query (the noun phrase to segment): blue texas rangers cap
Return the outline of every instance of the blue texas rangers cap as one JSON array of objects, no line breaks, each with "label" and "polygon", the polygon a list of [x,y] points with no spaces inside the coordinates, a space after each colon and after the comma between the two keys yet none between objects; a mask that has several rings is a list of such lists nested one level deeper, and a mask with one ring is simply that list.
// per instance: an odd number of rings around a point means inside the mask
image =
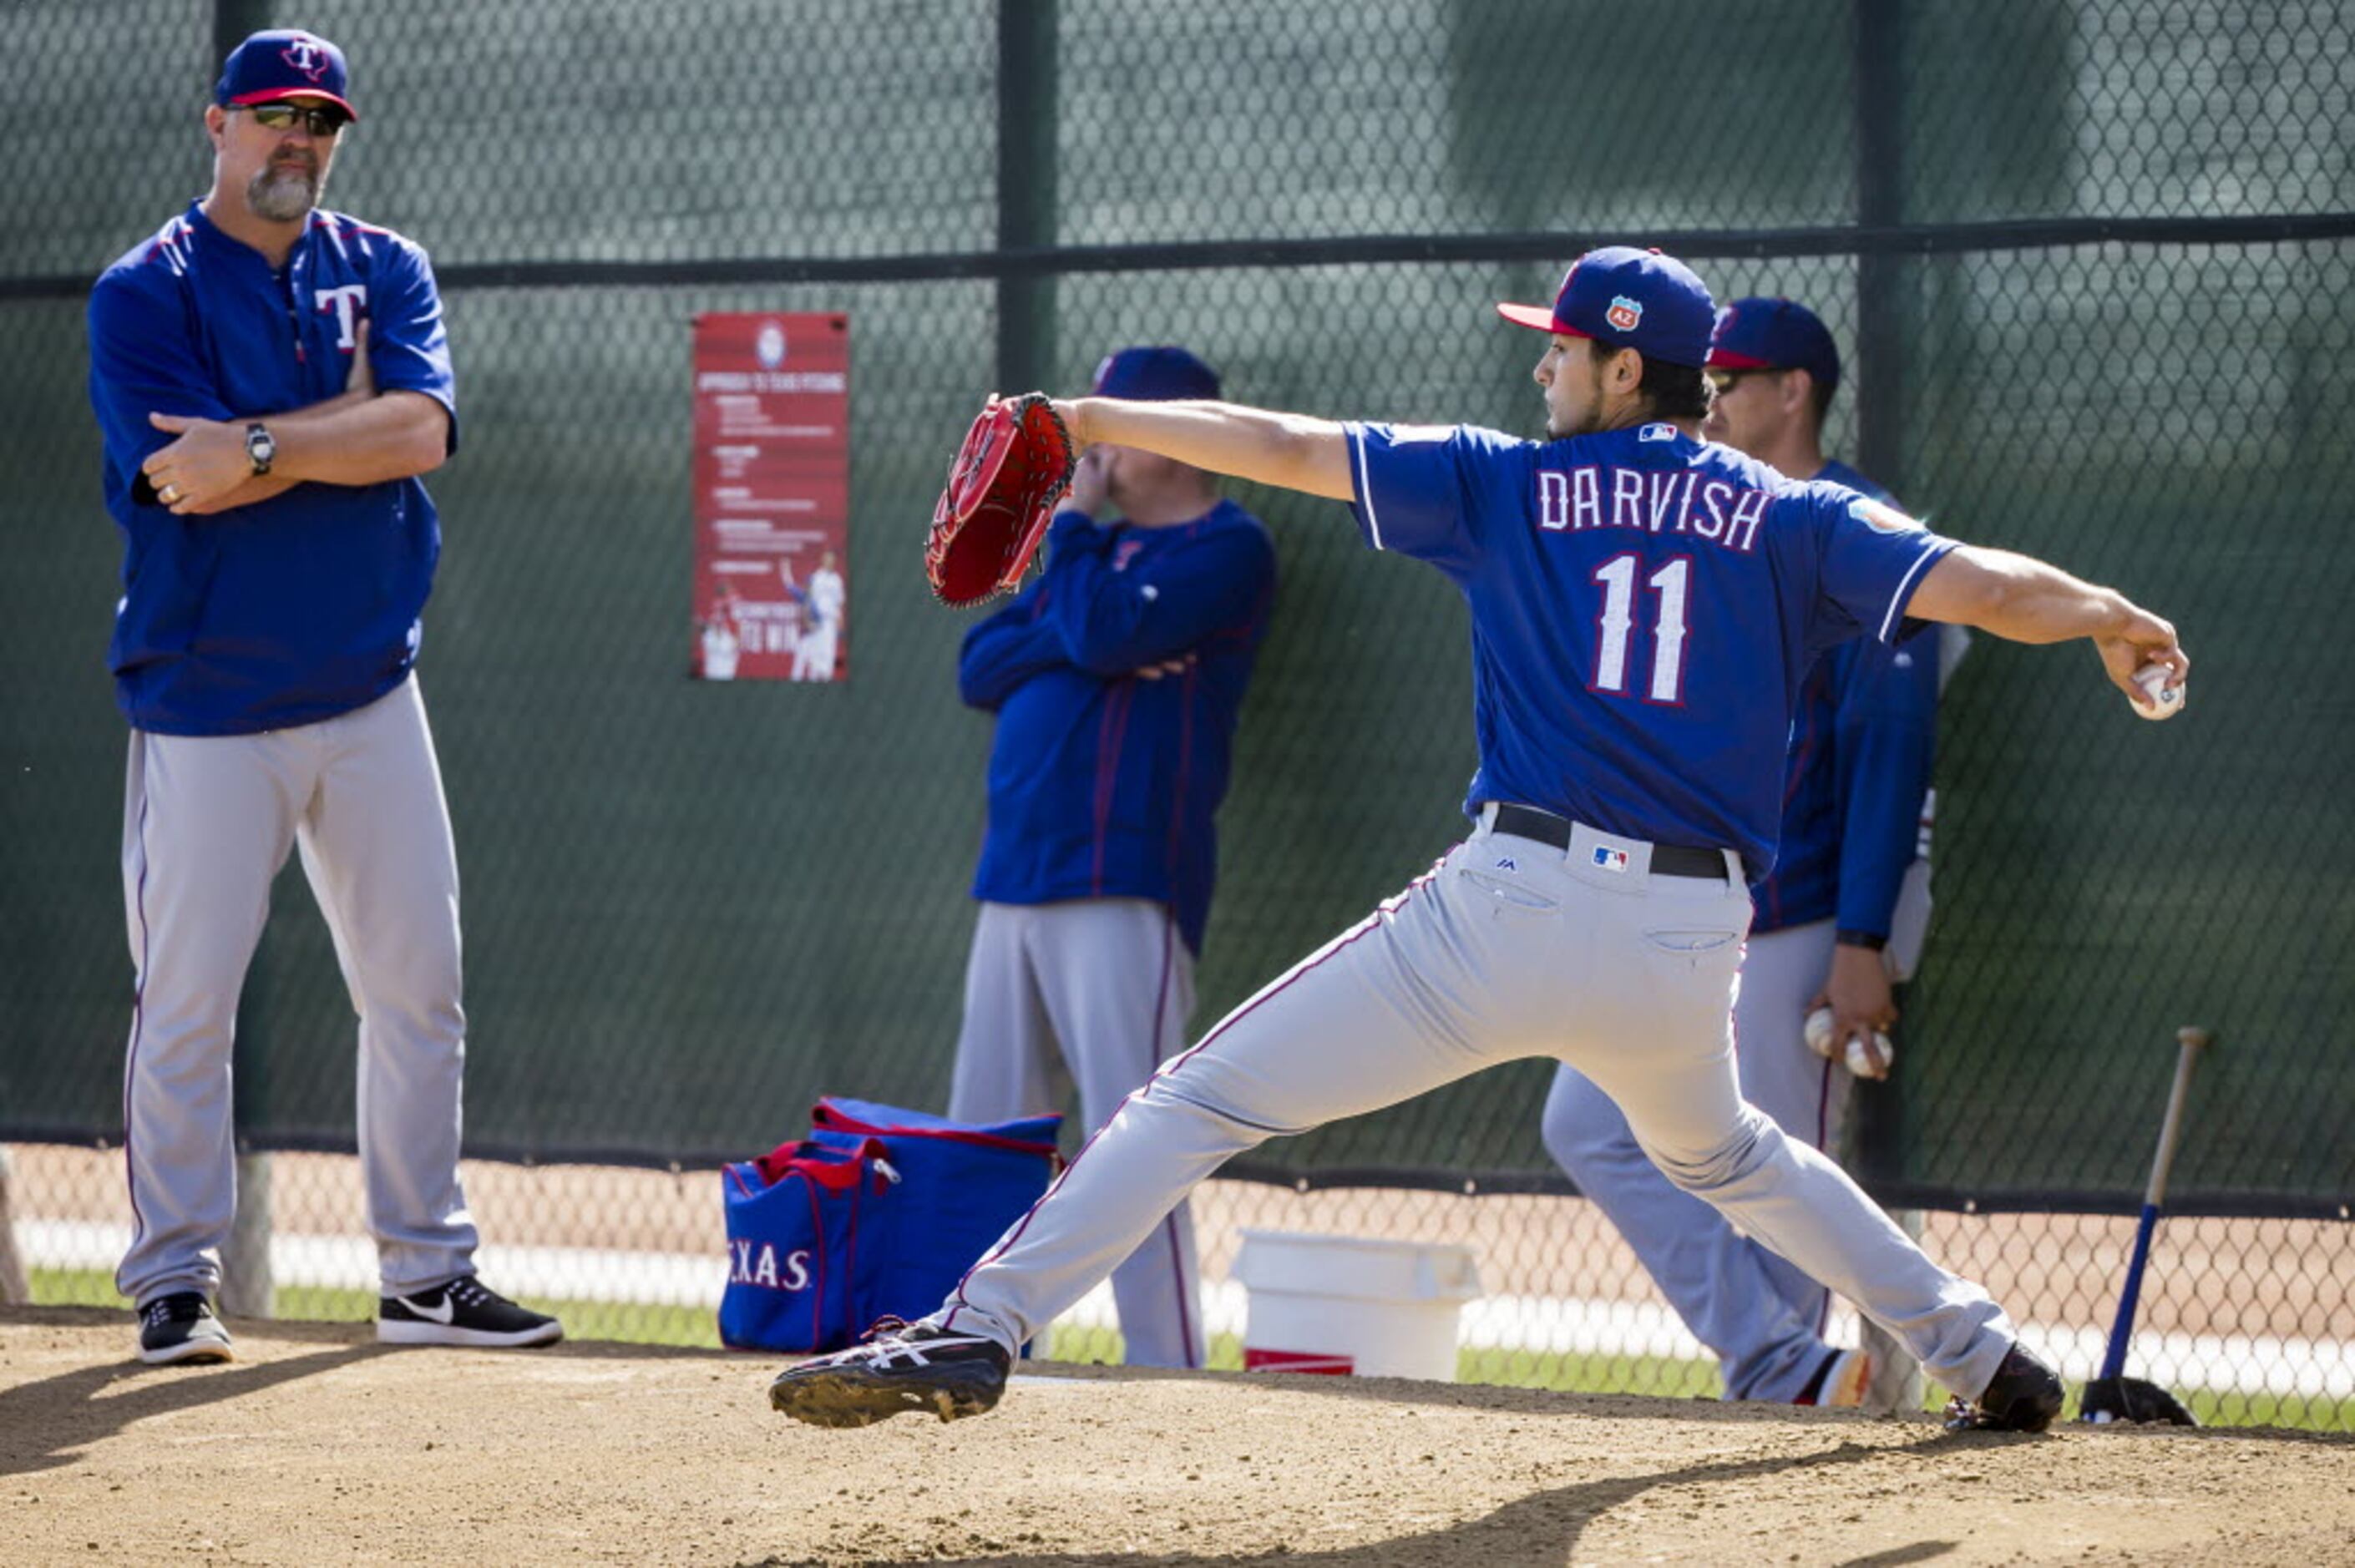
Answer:
[{"label": "blue texas rangers cap", "polygon": [[222,107],[250,105],[299,97],[314,97],[332,102],[355,121],[359,117],[347,98],[348,76],[345,55],[334,43],[300,29],[273,29],[250,34],[229,55],[215,88],[216,101]]},{"label": "blue texas rangers cap", "polygon": [[1707,366],[1730,369],[1808,370],[1827,398],[1838,383],[1841,362],[1828,328],[1811,311],[1796,302],[1784,298],[1751,297],[1732,302],[1718,314]]},{"label": "blue texas rangers cap", "polygon": [[1595,339],[1614,347],[1633,347],[1649,358],[1698,368],[1707,361],[1715,304],[1707,288],[1687,265],[1655,249],[1612,247],[1592,250],[1571,264],[1551,307],[1499,303],[1497,309],[1508,320],[1540,331]]},{"label": "blue texas rangers cap", "polygon": [[1218,373],[1191,353],[1180,347],[1163,345],[1126,347],[1108,355],[1097,368],[1092,387],[1092,395],[1133,400],[1220,399],[1222,389]]}]

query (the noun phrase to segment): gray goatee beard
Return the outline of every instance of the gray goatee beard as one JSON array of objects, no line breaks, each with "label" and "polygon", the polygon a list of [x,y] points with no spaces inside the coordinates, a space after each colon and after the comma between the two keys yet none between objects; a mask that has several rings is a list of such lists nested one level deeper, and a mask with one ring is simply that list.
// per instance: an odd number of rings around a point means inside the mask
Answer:
[{"label": "gray goatee beard", "polygon": [[245,194],[250,210],[261,218],[272,222],[291,222],[301,218],[311,210],[318,199],[323,181],[317,170],[299,168],[281,170],[265,167],[250,179]]}]

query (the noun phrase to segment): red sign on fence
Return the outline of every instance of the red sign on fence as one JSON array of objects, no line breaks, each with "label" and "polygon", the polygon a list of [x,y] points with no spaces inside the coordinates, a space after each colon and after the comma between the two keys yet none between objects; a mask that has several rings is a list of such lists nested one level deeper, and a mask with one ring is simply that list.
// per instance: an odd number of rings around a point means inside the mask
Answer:
[{"label": "red sign on fence", "polygon": [[847,678],[848,322],[844,314],[753,313],[699,314],[694,331],[694,673],[703,680],[835,681]]}]

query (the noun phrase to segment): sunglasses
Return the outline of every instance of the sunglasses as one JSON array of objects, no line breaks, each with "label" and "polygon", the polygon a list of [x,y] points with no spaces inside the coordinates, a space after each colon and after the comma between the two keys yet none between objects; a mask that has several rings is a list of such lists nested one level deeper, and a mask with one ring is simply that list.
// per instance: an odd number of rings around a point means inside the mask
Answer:
[{"label": "sunglasses", "polygon": [[1765,367],[1750,367],[1741,369],[1710,368],[1702,373],[1716,393],[1721,396],[1729,392],[1744,379],[1762,375],[1779,375],[1783,373],[1780,369]]},{"label": "sunglasses", "polygon": [[291,129],[299,122],[311,136],[325,138],[336,136],[349,122],[349,117],[334,107],[304,107],[284,101],[235,106],[250,114],[258,124],[268,131],[280,132]]}]

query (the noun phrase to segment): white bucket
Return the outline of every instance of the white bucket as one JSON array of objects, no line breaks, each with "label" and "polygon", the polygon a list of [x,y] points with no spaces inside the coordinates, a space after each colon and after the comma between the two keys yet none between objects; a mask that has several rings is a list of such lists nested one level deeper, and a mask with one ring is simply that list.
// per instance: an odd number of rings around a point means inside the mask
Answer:
[{"label": "white bucket", "polygon": [[1244,1363],[1248,1369],[1403,1377],[1443,1382],[1455,1381],[1460,1306],[1480,1293],[1471,1250],[1456,1245],[1246,1229],[1234,1272],[1248,1296]]}]

